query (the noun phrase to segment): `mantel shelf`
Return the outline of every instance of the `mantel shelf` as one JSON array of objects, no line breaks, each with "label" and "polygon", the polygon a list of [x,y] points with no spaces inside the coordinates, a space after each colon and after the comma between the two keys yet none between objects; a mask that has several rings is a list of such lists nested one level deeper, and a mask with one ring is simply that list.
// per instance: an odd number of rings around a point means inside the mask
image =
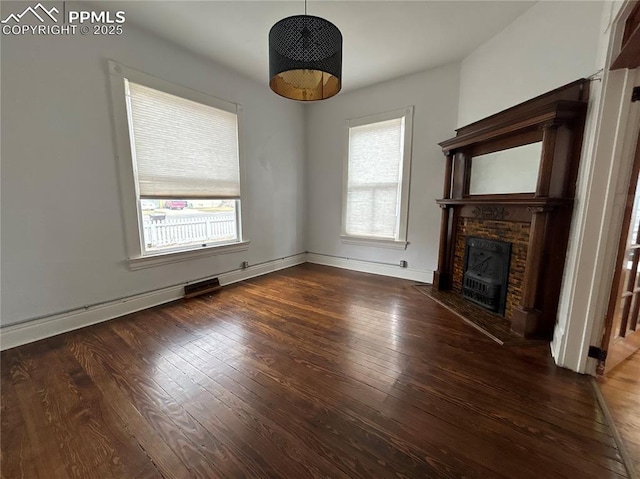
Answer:
[{"label": "mantel shelf", "polygon": [[541,207],[552,208],[558,206],[565,206],[573,203],[573,199],[569,198],[530,197],[529,198],[513,197],[509,195],[501,197],[497,196],[477,198],[473,197],[469,197],[458,199],[439,199],[435,201],[442,206],[457,206],[472,205],[485,206],[489,205],[508,206],[535,207]]}]

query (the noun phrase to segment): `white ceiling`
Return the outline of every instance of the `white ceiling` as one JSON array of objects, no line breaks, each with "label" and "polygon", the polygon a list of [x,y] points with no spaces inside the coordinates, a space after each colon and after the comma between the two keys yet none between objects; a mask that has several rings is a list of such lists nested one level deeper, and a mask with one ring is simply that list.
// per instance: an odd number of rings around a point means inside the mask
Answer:
[{"label": "white ceiling", "polygon": [[[478,46],[499,32],[536,2],[528,1],[320,1],[308,0],[308,14],[324,17],[335,24],[343,33],[343,92],[462,59]],[[136,24],[162,37],[266,84],[268,80],[268,31],[274,23],[287,16],[304,13],[304,1],[129,1],[117,2],[117,9],[126,11],[126,22]]]}]

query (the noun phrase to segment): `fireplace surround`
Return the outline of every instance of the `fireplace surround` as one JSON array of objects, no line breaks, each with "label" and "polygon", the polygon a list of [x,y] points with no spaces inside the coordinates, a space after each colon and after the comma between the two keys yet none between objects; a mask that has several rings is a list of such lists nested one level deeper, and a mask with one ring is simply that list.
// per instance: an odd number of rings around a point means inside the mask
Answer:
[{"label": "fireplace surround", "polygon": [[[497,311],[510,321],[512,330],[520,336],[550,339],[555,324],[569,233],[588,95],[588,80],[582,79],[489,117],[456,130],[455,137],[440,143],[446,158],[443,199],[436,200],[442,211],[438,268],[434,273],[434,288],[463,295],[465,285],[465,250],[469,238],[507,242],[512,245],[504,303]],[[541,146],[534,191],[522,193],[470,194],[471,171],[474,158],[501,151],[501,161],[510,161],[509,150],[539,142]]]}]

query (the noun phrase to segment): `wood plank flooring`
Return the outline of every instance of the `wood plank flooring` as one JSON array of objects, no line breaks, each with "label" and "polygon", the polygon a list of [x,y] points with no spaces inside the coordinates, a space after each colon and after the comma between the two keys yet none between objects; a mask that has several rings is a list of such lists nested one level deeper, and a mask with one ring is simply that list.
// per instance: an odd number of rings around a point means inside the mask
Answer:
[{"label": "wood plank flooring", "polygon": [[413,282],[306,264],[224,288],[213,296],[180,301],[1,353],[1,474],[3,478],[323,478],[599,478],[626,478],[618,450],[587,378],[555,367],[546,346],[501,347],[412,287]]},{"label": "wood plank flooring", "polygon": [[636,477],[640,479],[640,350],[613,369],[604,377],[598,378],[598,384],[615,424],[629,454]]}]

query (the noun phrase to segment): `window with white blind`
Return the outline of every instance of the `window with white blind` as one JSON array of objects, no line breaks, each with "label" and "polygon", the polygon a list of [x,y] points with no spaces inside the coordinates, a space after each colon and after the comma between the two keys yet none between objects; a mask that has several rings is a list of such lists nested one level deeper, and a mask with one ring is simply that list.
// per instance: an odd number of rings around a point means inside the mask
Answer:
[{"label": "window with white blind", "polygon": [[125,219],[130,252],[130,266],[135,269],[189,258],[217,252],[225,252],[248,244],[242,238],[240,207],[241,203],[239,120],[240,107],[192,90],[166,82],[110,61],[110,69],[116,131],[119,145]]},{"label": "window with white blind", "polygon": [[348,153],[345,168],[343,203],[343,227],[342,236],[343,242],[405,248],[406,242],[410,166],[411,154],[411,138],[413,107],[408,107],[400,110],[348,121]]},{"label": "window with white blind", "polygon": [[141,198],[215,198],[240,199],[237,117],[236,114],[150,88],[125,80],[128,100],[131,144],[137,169],[137,182]]}]

